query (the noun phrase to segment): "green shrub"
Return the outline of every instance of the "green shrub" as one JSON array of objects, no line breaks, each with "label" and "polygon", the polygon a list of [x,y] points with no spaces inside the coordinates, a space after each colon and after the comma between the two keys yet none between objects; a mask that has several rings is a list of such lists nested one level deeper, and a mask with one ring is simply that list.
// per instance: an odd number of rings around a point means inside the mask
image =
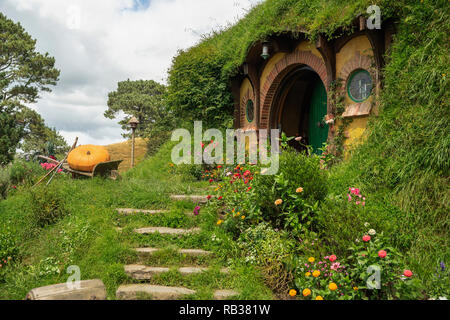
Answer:
[{"label": "green shrub", "polygon": [[264,219],[274,221],[276,225],[282,226],[283,222],[280,215],[280,207],[276,206],[274,202],[278,199],[287,200],[288,195],[293,195],[298,188],[304,188],[300,196],[304,201],[304,203],[311,206],[324,199],[327,193],[327,172],[321,169],[319,157],[314,155],[310,156],[302,152],[298,152],[293,149],[288,149],[283,151],[280,157],[280,168],[278,174],[265,176],[261,175],[256,179],[254,189],[257,194],[256,198],[261,209]]},{"label": "green shrub", "polygon": [[37,163],[18,159],[13,162],[10,166],[9,170],[10,174],[11,183],[15,185],[24,184],[28,185],[32,183],[36,175],[42,173],[42,169]]},{"label": "green shrub", "polygon": [[7,194],[11,184],[10,181],[10,176],[8,171],[7,168],[0,168],[0,198],[6,198]]},{"label": "green shrub", "polygon": [[244,254],[244,258],[245,262],[259,266],[263,273],[267,285],[278,293],[286,292],[290,282],[292,280],[291,275],[286,269],[285,264],[295,249],[295,242],[290,238],[286,232],[271,228],[269,224],[265,223],[261,223],[245,230],[239,237],[237,244]]},{"label": "green shrub", "polygon": [[40,227],[44,227],[55,223],[63,217],[69,213],[66,207],[66,201],[63,195],[57,188],[53,187],[42,187],[32,191],[31,192],[30,206],[32,211],[32,218],[35,224]]}]

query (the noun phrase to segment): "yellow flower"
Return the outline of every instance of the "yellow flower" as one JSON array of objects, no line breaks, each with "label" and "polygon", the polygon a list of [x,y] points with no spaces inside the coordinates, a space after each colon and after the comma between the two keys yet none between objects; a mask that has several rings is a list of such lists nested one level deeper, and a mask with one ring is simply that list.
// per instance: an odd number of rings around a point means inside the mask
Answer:
[{"label": "yellow flower", "polygon": [[313,263],[315,260],[315,258],[313,257],[311,257],[307,260],[311,263]]},{"label": "yellow flower", "polygon": [[306,297],[310,295],[311,295],[311,290],[307,288],[305,289],[304,289],[302,293],[304,297]]},{"label": "yellow flower", "polygon": [[311,273],[310,272],[306,272],[305,275],[307,277],[311,276]]},{"label": "yellow flower", "polygon": [[295,289],[291,289],[289,292],[289,294],[291,297],[295,297],[297,295],[297,291]]},{"label": "yellow flower", "polygon": [[322,296],[317,296],[315,300],[324,300]]},{"label": "yellow flower", "polygon": [[239,216],[242,214],[239,212],[238,211],[236,215]]},{"label": "yellow flower", "polygon": [[320,277],[320,273],[321,274],[319,270],[315,270],[313,273],[313,276],[317,278],[319,275]]},{"label": "yellow flower", "polygon": [[243,220],[247,217],[244,216],[242,216],[241,219]]},{"label": "yellow flower", "polygon": [[275,205],[277,206],[282,204],[283,202],[283,200],[282,199],[278,199],[275,201]]},{"label": "yellow flower", "polygon": [[301,193],[305,190],[301,187],[300,187],[296,189],[296,193]]},{"label": "yellow flower", "polygon": [[353,286],[353,288],[356,292],[359,288],[355,286],[354,288]]},{"label": "yellow flower", "polygon": [[224,221],[222,220],[218,220],[217,223],[217,225],[221,225]]},{"label": "yellow flower", "polygon": [[337,290],[337,285],[335,283],[331,283],[329,284],[329,288],[332,292],[333,291]]}]

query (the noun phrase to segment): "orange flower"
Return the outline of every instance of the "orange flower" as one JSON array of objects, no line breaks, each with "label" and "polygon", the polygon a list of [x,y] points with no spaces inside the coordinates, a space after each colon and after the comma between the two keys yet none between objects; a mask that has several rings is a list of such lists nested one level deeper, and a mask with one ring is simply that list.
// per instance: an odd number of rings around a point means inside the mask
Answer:
[{"label": "orange flower", "polygon": [[221,225],[224,221],[222,220],[218,220],[217,223],[217,225]]},{"label": "orange flower", "polygon": [[314,299],[317,300],[324,300],[322,296],[318,296]]},{"label": "orange flower", "polygon": [[304,297],[306,297],[310,295],[311,295],[311,290],[307,288],[305,289],[304,289],[302,293]]},{"label": "orange flower", "polygon": [[333,291],[337,290],[337,285],[335,283],[331,283],[329,284],[329,288],[332,292]]},{"label": "orange flower", "polygon": [[300,187],[296,189],[296,193],[301,193],[305,190],[301,187]]},{"label": "orange flower", "polygon": [[321,272],[318,270],[316,270],[313,272],[313,275],[316,279],[319,275],[320,277]]},{"label": "orange flower", "polygon": [[278,206],[282,204],[283,202],[283,200],[282,199],[278,199],[275,201],[275,205]]},{"label": "orange flower", "polygon": [[295,297],[297,295],[297,291],[295,289],[291,289],[289,292],[289,294],[291,297]]}]

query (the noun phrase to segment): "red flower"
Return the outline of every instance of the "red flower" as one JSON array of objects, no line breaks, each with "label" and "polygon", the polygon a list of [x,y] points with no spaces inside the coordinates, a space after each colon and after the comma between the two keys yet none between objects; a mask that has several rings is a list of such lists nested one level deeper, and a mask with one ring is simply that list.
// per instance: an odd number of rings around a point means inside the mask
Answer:
[{"label": "red flower", "polygon": [[212,183],[213,181],[213,179],[209,179],[209,183]]},{"label": "red flower", "polygon": [[244,176],[247,176],[251,174],[252,173],[248,170],[244,172]]},{"label": "red flower", "polygon": [[13,189],[17,189],[17,186],[12,186]]},{"label": "red flower", "polygon": [[253,187],[248,187],[247,191],[250,191],[252,188]]},{"label": "red flower", "polygon": [[329,258],[330,261],[333,262],[337,260],[337,259],[336,255],[331,255]]},{"label": "red flower", "polygon": [[381,258],[385,258],[387,254],[388,253],[384,250],[380,250],[378,253],[378,256]]},{"label": "red flower", "polygon": [[363,241],[365,242],[369,242],[371,239],[372,238],[368,235],[364,235],[362,238]]},{"label": "red flower", "polygon": [[412,271],[408,270],[404,270],[404,271],[403,275],[409,278],[410,277],[414,276],[413,275]]},{"label": "red flower", "polygon": [[220,165],[216,167],[219,169],[223,167]]},{"label": "red flower", "polygon": [[207,200],[209,200],[213,197],[210,195],[209,195],[207,196]]},{"label": "red flower", "polygon": [[220,196],[218,199],[218,200],[222,200],[223,198],[223,196]]}]

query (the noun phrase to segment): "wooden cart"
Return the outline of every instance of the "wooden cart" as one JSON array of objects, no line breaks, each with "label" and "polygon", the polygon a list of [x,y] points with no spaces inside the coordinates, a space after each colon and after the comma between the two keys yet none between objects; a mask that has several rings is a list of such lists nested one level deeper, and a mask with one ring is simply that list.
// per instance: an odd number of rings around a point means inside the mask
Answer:
[{"label": "wooden cart", "polygon": [[[120,177],[118,170],[119,165],[124,160],[118,160],[114,161],[102,162],[95,166],[92,172],[87,172],[75,170],[71,168],[67,162],[62,163],[62,169],[63,169],[71,173],[74,178],[78,176],[84,176],[94,178],[92,177],[98,176],[105,177],[109,177],[114,180]],[[60,162],[45,156],[37,156],[40,158],[58,165]]]},{"label": "wooden cart", "polygon": [[90,177],[92,178],[98,176],[105,177],[109,177],[114,180],[120,177],[118,170],[119,165],[124,160],[117,160],[115,161],[101,162],[95,166],[92,172],[86,172],[75,170],[69,167],[68,163],[64,163],[62,166],[63,169],[71,173],[74,178],[78,175]]}]

